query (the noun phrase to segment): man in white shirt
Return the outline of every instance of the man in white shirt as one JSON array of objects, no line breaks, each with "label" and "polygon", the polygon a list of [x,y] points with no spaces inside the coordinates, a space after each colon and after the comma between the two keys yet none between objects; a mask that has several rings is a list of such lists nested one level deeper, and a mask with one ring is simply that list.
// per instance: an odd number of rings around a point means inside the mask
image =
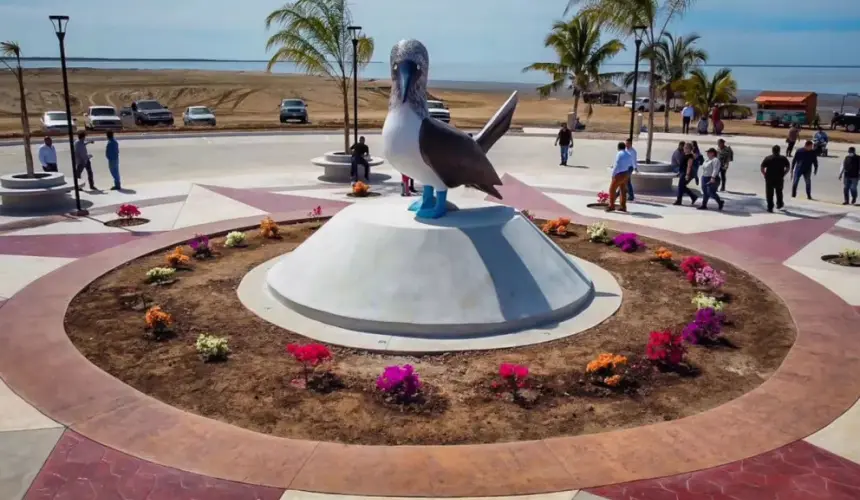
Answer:
[{"label": "man in white shirt", "polygon": [[687,102],[681,113],[682,115],[682,133],[689,134],[690,124],[695,115],[695,109]]},{"label": "man in white shirt", "polygon": [[53,146],[51,137],[46,136],[44,139],[44,143],[40,148],[38,152],[38,156],[44,172],[58,172],[57,159],[57,154],[54,146]]},{"label": "man in white shirt", "polygon": [[611,212],[616,210],[615,203],[620,191],[620,211],[626,212],[627,190],[627,185],[630,175],[630,171],[633,167],[632,158],[629,152],[626,151],[626,147],[624,142],[619,142],[617,146],[617,152],[612,172],[612,180],[609,188],[610,198],[610,203],[606,211]]}]

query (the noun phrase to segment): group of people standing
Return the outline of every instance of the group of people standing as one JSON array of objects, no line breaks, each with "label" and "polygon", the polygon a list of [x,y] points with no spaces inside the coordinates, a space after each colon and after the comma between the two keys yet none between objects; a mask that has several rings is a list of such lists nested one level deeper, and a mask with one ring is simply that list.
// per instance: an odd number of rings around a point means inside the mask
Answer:
[{"label": "group of people standing", "polygon": [[[78,139],[74,144],[74,159],[73,172],[76,179],[81,180],[82,175],[85,170],[90,190],[97,191],[94,181],[94,175],[92,167],[92,156],[89,152],[87,147],[95,142],[87,139],[86,131],[80,131],[78,135]],[[112,131],[108,131],[106,135],[105,156],[108,164],[108,168],[114,183],[110,190],[122,190],[119,169],[119,145]],[[38,151],[38,155],[43,171],[48,172],[58,172],[58,156],[50,136],[46,136],[43,144]]]}]

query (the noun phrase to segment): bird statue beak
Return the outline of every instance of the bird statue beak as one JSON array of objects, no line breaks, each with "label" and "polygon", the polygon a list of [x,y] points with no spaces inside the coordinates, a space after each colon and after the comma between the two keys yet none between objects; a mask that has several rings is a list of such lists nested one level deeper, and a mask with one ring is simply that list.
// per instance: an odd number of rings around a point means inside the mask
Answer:
[{"label": "bird statue beak", "polygon": [[417,65],[413,61],[407,60],[398,65],[398,75],[402,96],[402,103],[405,103],[408,98],[409,94],[417,69]]}]

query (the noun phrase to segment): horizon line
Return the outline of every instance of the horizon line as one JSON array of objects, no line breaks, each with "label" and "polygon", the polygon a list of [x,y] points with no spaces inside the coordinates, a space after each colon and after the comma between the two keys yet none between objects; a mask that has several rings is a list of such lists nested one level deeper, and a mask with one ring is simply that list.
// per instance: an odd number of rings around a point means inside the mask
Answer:
[{"label": "horizon line", "polygon": [[[201,62],[224,63],[268,63],[268,60],[246,59],[185,58],[123,58],[101,57],[67,57],[66,61],[78,61],[83,62],[90,61],[113,62]],[[698,65],[702,67],[755,68],[798,68],[821,69],[860,69],[860,65],[828,65],[806,64],[773,64],[743,63],[727,64],[706,63]],[[60,61],[60,57],[36,56],[21,57],[21,61]],[[624,63],[605,63],[604,66],[632,66],[634,62]],[[385,64],[385,61],[371,61],[367,64]],[[13,60],[14,58],[0,56],[0,60]],[[514,62],[500,62],[496,64],[522,64]],[[295,61],[279,61],[279,63],[289,64]],[[464,61],[460,64],[474,64]]]}]

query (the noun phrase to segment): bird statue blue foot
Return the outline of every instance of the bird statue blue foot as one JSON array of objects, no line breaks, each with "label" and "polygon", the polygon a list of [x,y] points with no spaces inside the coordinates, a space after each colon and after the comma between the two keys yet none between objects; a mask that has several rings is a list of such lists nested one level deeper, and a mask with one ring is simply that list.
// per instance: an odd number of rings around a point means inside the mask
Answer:
[{"label": "bird statue blue foot", "polygon": [[430,209],[435,205],[436,201],[434,195],[434,188],[431,186],[427,186],[423,186],[422,199],[414,202],[410,205],[409,210],[416,212],[422,209]]},{"label": "bird statue blue foot", "polygon": [[427,208],[422,208],[416,213],[416,217],[435,219],[442,217],[447,213],[447,190],[443,191],[438,191],[436,194],[436,200],[434,206]]}]

